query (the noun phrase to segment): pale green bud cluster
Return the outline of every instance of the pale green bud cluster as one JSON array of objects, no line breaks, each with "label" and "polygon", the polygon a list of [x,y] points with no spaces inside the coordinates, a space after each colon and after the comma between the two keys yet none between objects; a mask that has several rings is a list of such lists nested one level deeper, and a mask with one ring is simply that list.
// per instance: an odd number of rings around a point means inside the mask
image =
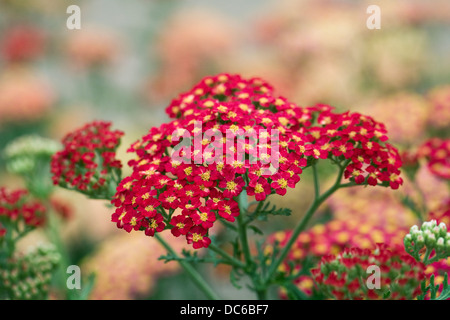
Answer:
[{"label": "pale green bud cluster", "polygon": [[427,264],[432,263],[441,259],[445,259],[450,256],[450,232],[448,232],[447,227],[444,222],[437,224],[436,220],[432,220],[427,222],[424,222],[420,228],[416,225],[412,226],[409,233],[405,236],[404,240],[405,250],[417,260]]},{"label": "pale green bud cluster", "polygon": [[7,162],[7,168],[11,173],[22,174],[26,174],[34,170],[39,159],[45,159],[47,163],[53,154],[57,152],[61,147],[59,143],[53,140],[36,135],[27,135],[15,139],[6,146],[4,150],[4,155]]},{"label": "pale green bud cluster", "polygon": [[32,251],[20,257],[16,257],[9,261],[1,268],[0,275],[0,298],[16,300],[46,299],[48,294],[50,282],[51,282],[52,274],[59,262],[61,257],[53,245],[40,245]]}]

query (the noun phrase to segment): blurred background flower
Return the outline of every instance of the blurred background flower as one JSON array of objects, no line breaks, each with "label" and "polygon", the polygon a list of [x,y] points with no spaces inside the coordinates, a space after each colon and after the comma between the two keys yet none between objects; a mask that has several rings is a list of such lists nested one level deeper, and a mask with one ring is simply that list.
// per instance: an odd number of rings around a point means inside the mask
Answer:
[{"label": "blurred background flower", "polygon": [[[106,241],[84,261],[81,267],[85,274],[95,273],[96,281],[92,292],[90,298],[96,300],[123,300],[143,298],[148,298],[152,293],[159,277],[172,275],[180,270],[180,266],[174,261],[167,263],[158,259],[161,255],[166,254],[165,250],[159,242],[155,241],[149,241],[148,237],[142,234],[121,234],[110,238]],[[176,251],[180,251],[185,243],[179,239],[175,239],[166,237],[166,239]]]},{"label": "blurred background flower", "polygon": [[52,106],[55,98],[52,88],[48,83],[37,75],[25,69],[17,68],[8,68],[3,71],[0,80],[0,118],[1,123],[12,122],[16,122],[22,124],[39,120],[43,118]]}]

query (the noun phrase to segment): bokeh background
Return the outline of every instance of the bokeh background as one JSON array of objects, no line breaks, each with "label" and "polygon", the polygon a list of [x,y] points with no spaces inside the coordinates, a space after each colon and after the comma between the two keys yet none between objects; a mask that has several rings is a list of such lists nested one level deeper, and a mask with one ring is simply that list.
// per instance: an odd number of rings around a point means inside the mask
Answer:
[{"label": "bokeh background", "polygon": [[[204,76],[223,72],[262,77],[274,86],[277,93],[301,105],[328,103],[340,110],[365,113],[386,124],[391,141],[401,150],[414,148],[431,136],[449,137],[450,117],[450,2],[446,0],[380,0],[374,1],[324,0],[126,0],[53,1],[49,0],[0,0],[0,151],[15,138],[32,133],[58,141],[68,132],[92,120],[112,120],[114,128],[126,132],[118,154],[125,163],[129,156],[125,148],[152,128],[168,120],[163,109],[179,94],[189,89]],[[142,234],[127,234],[110,222],[111,210],[104,203],[62,190],[57,191],[73,211],[61,233],[68,248],[72,263],[81,265],[83,274],[96,271],[98,275],[92,299],[139,299],[204,298],[179,271],[176,265],[156,260],[164,252],[155,242]],[[329,219],[330,215],[342,216],[385,213],[389,221],[407,226],[414,220],[395,195],[387,195],[382,191],[361,190],[344,193],[323,208],[318,221]],[[304,212],[313,191],[308,182],[310,178],[305,172],[304,183],[275,202],[293,209],[293,216],[264,227],[269,232],[286,228]],[[423,168],[419,177],[431,209],[449,196],[448,185],[433,177]],[[237,290],[228,284],[228,269],[206,269],[214,287],[226,298],[251,298],[245,290]],[[377,4],[381,10],[381,30],[369,30],[366,26],[367,6]],[[68,30],[66,8],[73,3],[81,7],[81,30]],[[21,186],[21,180],[5,170],[4,161],[0,156],[0,186]],[[325,167],[320,171],[325,182],[334,173]],[[24,248],[36,241],[34,236],[23,241]],[[407,182],[400,192],[411,192]],[[173,243],[180,249],[184,243]]]}]

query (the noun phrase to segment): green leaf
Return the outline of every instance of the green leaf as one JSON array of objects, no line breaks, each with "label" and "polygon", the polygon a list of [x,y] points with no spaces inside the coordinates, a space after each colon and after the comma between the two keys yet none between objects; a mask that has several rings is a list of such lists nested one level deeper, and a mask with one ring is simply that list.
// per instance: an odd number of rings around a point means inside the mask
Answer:
[{"label": "green leaf", "polygon": [[435,300],[446,300],[450,298],[450,286],[448,280],[448,276],[447,271],[444,276],[443,287],[442,291],[438,298]]},{"label": "green leaf", "polygon": [[240,281],[240,276],[238,272],[233,268],[230,273],[230,281],[233,286],[238,289],[241,289],[242,287],[242,286],[238,284],[239,279]]},{"label": "green leaf", "polygon": [[79,298],[79,300],[86,300],[90,297],[89,296],[91,293],[95,283],[96,275],[93,273],[92,273],[88,276],[87,283],[85,283],[81,291]]},{"label": "green leaf", "polygon": [[257,219],[263,221],[267,221],[267,216],[270,215],[275,215],[290,216],[292,212],[292,210],[288,208],[277,208],[274,204],[271,208],[270,206],[270,202],[266,202],[259,210],[257,210],[251,214],[248,215],[249,222],[254,220]]},{"label": "green leaf", "polygon": [[419,300],[424,300],[430,288],[430,287],[426,285],[426,279],[424,280],[422,280],[421,285],[421,291],[422,293],[416,298]]},{"label": "green leaf", "polygon": [[80,291],[75,290],[71,290],[68,294],[68,299],[71,300],[88,300],[93,288],[95,283],[96,275],[95,273],[91,273],[88,277],[86,281],[82,285],[82,287]]},{"label": "green leaf", "polygon": [[251,225],[247,227],[252,230],[255,234],[263,235],[264,234],[262,230],[256,227],[256,226]]}]

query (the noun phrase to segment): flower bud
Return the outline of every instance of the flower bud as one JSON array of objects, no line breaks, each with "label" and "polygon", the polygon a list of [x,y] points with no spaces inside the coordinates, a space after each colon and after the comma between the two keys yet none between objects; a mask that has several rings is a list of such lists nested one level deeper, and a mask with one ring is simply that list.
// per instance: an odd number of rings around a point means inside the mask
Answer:
[{"label": "flower bud", "polygon": [[423,235],[419,235],[417,238],[417,245],[422,246],[424,245],[425,241],[424,237]]},{"label": "flower bud", "polygon": [[410,229],[410,233],[413,234],[419,231],[419,227],[417,225],[413,225]]},{"label": "flower bud", "polygon": [[444,248],[444,238],[440,237],[439,237],[436,243],[436,246],[440,249]]},{"label": "flower bud", "polygon": [[[433,248],[435,246],[436,242],[436,238],[434,234],[430,232],[429,232],[425,234],[425,243],[427,247]],[[427,231],[429,231],[428,229]]]}]

